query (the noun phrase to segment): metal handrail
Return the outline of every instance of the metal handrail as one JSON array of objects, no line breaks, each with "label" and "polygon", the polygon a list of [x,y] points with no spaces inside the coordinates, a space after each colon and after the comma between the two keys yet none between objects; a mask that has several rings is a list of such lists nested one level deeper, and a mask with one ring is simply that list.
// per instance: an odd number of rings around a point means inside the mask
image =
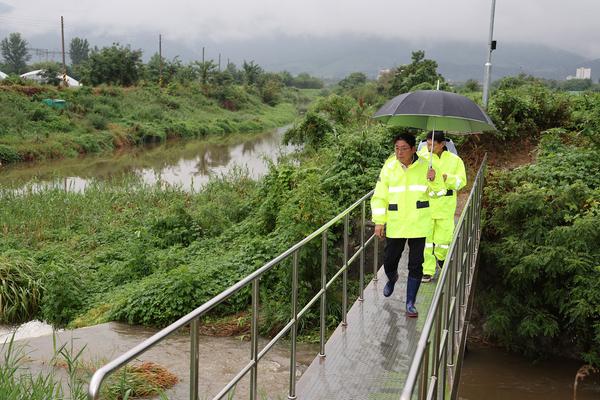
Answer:
[{"label": "metal handrail", "polygon": [[[266,264],[202,305],[107,364],[98,369],[91,378],[88,390],[88,397],[92,400],[99,400],[102,384],[108,376],[168,337],[178,330],[190,324],[190,341],[191,345],[190,362],[190,400],[198,400],[198,366],[199,362],[198,345],[198,319],[246,286],[252,283],[251,351],[251,359],[239,372],[213,399],[221,399],[249,372],[251,373],[250,384],[250,399],[257,399],[257,365],[261,358],[287,333],[291,333],[290,379],[288,399],[295,399],[297,322],[306,311],[320,299],[320,349],[319,356],[325,357],[326,290],[342,274],[342,324],[346,324],[347,305],[348,301],[347,274],[349,266],[360,256],[359,301],[363,300],[365,248],[373,243],[374,254],[373,271],[375,280],[377,279],[378,257],[378,238],[372,234],[365,242],[365,218],[366,202],[375,192],[371,191],[358,200],[345,210],[315,231]],[[258,351],[258,320],[259,280],[264,274],[292,256],[292,314],[289,321],[259,353]],[[297,296],[298,288],[298,251],[319,235],[322,236],[321,290],[298,312]],[[343,265],[331,279],[327,281],[326,267],[327,263],[327,230],[343,219],[344,221],[344,238]],[[361,246],[352,256],[348,257],[349,214],[361,204],[361,230],[360,234]]]},{"label": "metal handrail", "polygon": [[[476,176],[466,204],[461,213],[454,234],[426,319],[406,380],[400,399],[405,400],[411,399],[418,385],[418,399],[446,399],[449,395],[451,399],[456,399],[461,366],[466,340],[473,295],[473,290],[480,235],[481,212],[484,178],[487,162],[486,153]],[[448,386],[447,380],[448,376],[451,381]]]}]

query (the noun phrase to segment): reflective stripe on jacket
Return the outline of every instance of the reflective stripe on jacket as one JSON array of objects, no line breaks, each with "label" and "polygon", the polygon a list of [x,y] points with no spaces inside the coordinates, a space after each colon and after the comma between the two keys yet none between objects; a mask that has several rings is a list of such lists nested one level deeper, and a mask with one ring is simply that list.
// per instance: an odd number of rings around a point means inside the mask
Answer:
[{"label": "reflective stripe on jacket", "polygon": [[418,156],[408,168],[404,168],[393,154],[384,164],[381,170],[374,194],[371,200],[372,219],[375,224],[386,224],[386,236],[392,238],[408,238],[425,237],[431,234],[432,228],[432,221],[429,202],[432,197],[437,197],[437,193],[444,190],[443,180],[435,162],[433,166],[436,171],[436,179],[432,182],[427,180],[428,162]]},{"label": "reflective stripe on jacket", "polygon": [[[437,169],[441,175],[445,174],[448,176],[444,182],[445,190],[444,195],[431,200],[431,216],[435,219],[442,219],[449,218],[454,219],[457,203],[457,191],[466,186],[467,181],[464,163],[460,157],[446,150],[439,156],[433,153],[434,161],[432,162],[437,163]],[[419,153],[419,158],[429,161],[430,153],[425,146]]]}]

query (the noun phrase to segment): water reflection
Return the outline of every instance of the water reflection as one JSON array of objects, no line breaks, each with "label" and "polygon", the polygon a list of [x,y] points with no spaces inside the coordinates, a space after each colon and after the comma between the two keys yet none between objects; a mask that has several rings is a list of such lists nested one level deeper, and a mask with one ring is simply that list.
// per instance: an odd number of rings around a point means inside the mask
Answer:
[{"label": "water reflection", "polygon": [[293,146],[282,146],[282,138],[287,126],[267,133],[251,136],[237,136],[229,138],[229,143],[212,143],[208,141],[188,141],[172,142],[142,149],[132,149],[105,156],[89,156],[80,158],[5,167],[0,171],[0,186],[22,190],[27,186],[29,190],[37,191],[47,188],[59,188],[70,191],[82,191],[93,180],[108,180],[130,175],[136,176],[149,184],[165,183],[171,185],[181,186],[186,191],[197,189],[207,182],[210,176],[224,174],[239,166],[248,171],[251,177],[257,178],[265,174],[268,168],[266,160],[275,160],[278,155],[288,153],[293,150]]}]

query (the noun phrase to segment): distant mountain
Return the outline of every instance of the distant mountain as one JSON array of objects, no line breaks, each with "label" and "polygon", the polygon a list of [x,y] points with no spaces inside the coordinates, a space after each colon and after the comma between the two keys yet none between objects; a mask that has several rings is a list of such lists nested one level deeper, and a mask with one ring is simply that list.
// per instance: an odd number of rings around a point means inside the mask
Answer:
[{"label": "distant mountain", "polygon": [[[170,58],[178,55],[184,61],[202,59],[202,46],[206,46],[206,58],[217,60],[219,51],[222,55],[222,66],[229,59],[239,65],[244,60],[254,60],[267,70],[274,71],[286,70],[293,73],[307,72],[325,78],[340,79],[352,72],[363,72],[374,78],[380,69],[392,67],[410,62],[411,51],[425,49],[426,57],[436,60],[443,76],[452,81],[464,81],[471,78],[481,80],[483,76],[483,67],[487,53],[485,38],[480,43],[451,41],[425,42],[416,43],[400,39],[389,39],[351,35],[331,37],[297,36],[281,35],[272,37],[215,43],[210,41],[195,43],[172,41],[163,35],[163,55]],[[577,66],[592,67],[592,74],[600,75],[600,59],[591,61],[575,53],[537,44],[507,43],[499,41],[497,50],[493,51],[492,66],[493,79],[521,73],[552,79],[565,79],[567,75],[574,75]],[[115,42],[130,44],[132,48],[144,50],[144,58],[149,59],[157,50],[158,34],[138,33],[134,36],[108,38],[95,36],[91,33],[80,32],[73,35],[87,38],[91,45],[105,46]],[[60,38],[57,34],[26,38],[32,47],[55,50],[60,48]],[[40,56],[34,55],[32,62],[39,61]],[[6,35],[0,28],[0,39]]]}]

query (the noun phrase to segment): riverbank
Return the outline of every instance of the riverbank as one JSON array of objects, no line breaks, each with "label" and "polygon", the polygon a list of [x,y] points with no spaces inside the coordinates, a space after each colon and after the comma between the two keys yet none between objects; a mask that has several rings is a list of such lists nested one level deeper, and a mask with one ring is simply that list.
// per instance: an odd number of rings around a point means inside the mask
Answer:
[{"label": "riverbank", "polygon": [[[172,85],[167,88],[148,86],[128,88],[114,87],[80,88],[76,90],[60,89],[46,85],[26,86],[0,84],[0,160],[3,164],[27,161],[75,157],[80,154],[96,153],[160,142],[175,138],[203,138],[234,133],[240,134],[260,132],[288,124],[314,99],[319,91],[288,88],[282,89],[281,101],[275,106],[265,105],[254,92],[241,86],[236,89],[239,97],[236,107],[226,107],[218,100],[204,94],[200,84]],[[41,102],[46,98],[66,100],[65,109],[56,109]]]}]

